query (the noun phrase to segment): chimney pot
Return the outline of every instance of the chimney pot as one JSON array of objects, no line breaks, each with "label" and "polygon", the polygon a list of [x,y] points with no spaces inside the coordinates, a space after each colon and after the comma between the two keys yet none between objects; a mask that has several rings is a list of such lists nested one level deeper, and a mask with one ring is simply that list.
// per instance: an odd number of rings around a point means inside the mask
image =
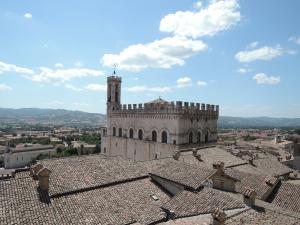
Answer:
[{"label": "chimney pot", "polygon": [[43,191],[44,191],[48,192],[49,190],[49,180],[51,171],[48,168],[44,167],[40,170],[39,170],[37,174],[39,183],[39,188]]},{"label": "chimney pot", "polygon": [[248,188],[244,191],[243,195],[244,203],[248,206],[253,207],[255,204],[256,193],[255,190]]},{"label": "chimney pot", "polygon": [[36,180],[37,180],[37,175],[38,171],[42,169],[43,167],[43,165],[41,164],[38,164],[31,166],[30,171],[30,176],[34,177],[32,178]]},{"label": "chimney pot", "polygon": [[198,150],[195,148],[193,148],[192,151],[193,155],[196,156],[197,156],[197,154]]},{"label": "chimney pot", "polygon": [[227,216],[225,212],[222,209],[216,208],[214,209],[213,209],[211,213],[213,220],[213,225],[223,225],[225,224],[226,216]]},{"label": "chimney pot", "polygon": [[176,160],[179,160],[180,154],[180,152],[177,152],[173,154],[173,158]]},{"label": "chimney pot", "polygon": [[213,163],[213,168],[217,170],[218,173],[223,174],[224,174],[224,165],[225,165],[223,161],[220,161]]}]

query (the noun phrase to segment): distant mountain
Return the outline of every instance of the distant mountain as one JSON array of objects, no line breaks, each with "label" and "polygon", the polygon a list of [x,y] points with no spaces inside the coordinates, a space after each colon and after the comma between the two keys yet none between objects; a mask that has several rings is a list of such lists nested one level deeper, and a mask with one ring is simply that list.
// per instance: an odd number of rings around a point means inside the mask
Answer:
[{"label": "distant mountain", "polygon": [[[102,114],[82,112],[83,111],[75,111],[60,109],[50,109],[28,108],[14,109],[4,108],[0,108],[0,126],[4,124],[15,125],[21,124],[34,125],[53,125],[84,126],[88,126],[95,127],[100,126],[104,124],[106,119],[106,115]],[[218,126],[221,128],[259,128],[292,127],[300,127],[300,118],[282,118],[260,117],[251,117],[247,118],[243,117],[237,117],[221,116],[218,121]]]},{"label": "distant mountain", "polygon": [[0,125],[6,124],[13,125],[23,124],[32,125],[39,125],[43,126],[48,125],[60,125],[77,126],[81,127],[82,126],[98,126],[104,124],[106,119],[106,116],[102,114],[90,113],[79,111],[75,111],[60,109],[51,109],[29,108],[14,109],[4,108],[0,108]]},{"label": "distant mountain", "polygon": [[249,118],[243,117],[237,117],[221,116],[218,121],[218,126],[221,128],[274,128],[295,127],[300,127],[300,118],[282,118],[262,117],[247,117]]}]

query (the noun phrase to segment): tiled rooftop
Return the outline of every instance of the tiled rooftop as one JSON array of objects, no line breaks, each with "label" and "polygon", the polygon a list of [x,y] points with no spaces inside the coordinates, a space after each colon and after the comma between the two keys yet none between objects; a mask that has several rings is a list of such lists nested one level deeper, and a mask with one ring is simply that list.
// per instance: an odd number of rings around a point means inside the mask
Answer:
[{"label": "tiled rooftop", "polygon": [[261,199],[265,199],[277,183],[278,181],[276,178],[264,175],[253,174],[249,173],[241,172],[235,169],[235,166],[234,168],[230,168],[226,169],[226,173],[238,179],[239,180],[236,184],[236,191],[239,193],[243,193],[246,188],[254,189],[257,195],[257,198]]},{"label": "tiled rooftop", "polygon": [[292,217],[285,214],[281,214],[267,209],[267,210],[263,209],[259,210],[247,209],[249,210],[246,210],[242,213],[238,213],[235,215],[227,219],[225,222],[226,225],[279,225],[299,225],[300,223],[299,218]]},{"label": "tiled rooftop", "polygon": [[77,191],[83,189],[105,185],[110,183],[114,183],[134,179],[139,177],[148,176],[147,170],[132,161],[123,159],[119,157],[106,158],[105,156],[97,155],[91,155],[89,156],[73,157],[40,161],[41,164],[51,170],[50,181],[50,195],[60,195],[65,193]]},{"label": "tiled rooftop", "polygon": [[281,182],[277,188],[276,189],[273,195],[270,200],[271,203],[282,208],[290,210],[295,212],[300,213],[300,185],[297,185],[285,182]]},{"label": "tiled rooftop", "polygon": [[198,192],[183,191],[174,196],[170,201],[163,205],[163,208],[171,210],[175,213],[176,218],[193,216],[201,214],[206,214],[211,213],[214,208],[219,208],[224,210],[240,208],[245,208],[244,204],[240,201],[232,197],[225,192],[205,187]]},{"label": "tiled rooftop", "polygon": [[[147,224],[165,219],[165,214],[160,207],[171,198],[147,178],[134,181],[111,186],[59,197],[50,199],[41,194],[43,201],[40,201],[39,195],[37,191],[37,182],[29,178],[19,178],[17,179],[12,179],[0,182],[0,201],[2,206],[0,209],[0,225],[15,224],[93,224],[108,224],[115,225],[132,223],[136,221]],[[152,198],[153,194],[157,199]]]},{"label": "tiled rooftop", "polygon": [[214,162],[218,161],[222,161],[225,163],[225,167],[230,167],[247,163],[246,161],[241,159],[222,149],[218,147],[212,147],[210,148],[205,148],[198,150],[198,152],[197,153],[201,155],[201,159],[202,159],[204,164],[205,164],[209,167],[211,167]]},{"label": "tiled rooftop", "polygon": [[280,176],[293,172],[293,170],[279,162],[278,160],[272,159],[266,158],[268,159],[257,159],[253,161],[254,165],[265,174],[271,176]]},{"label": "tiled rooftop", "polygon": [[153,174],[161,177],[175,182],[183,185],[192,189],[198,189],[207,178],[215,172],[213,169],[209,169],[205,167],[187,164],[188,163],[178,162],[176,160],[172,160],[174,161],[167,162],[151,172]]}]

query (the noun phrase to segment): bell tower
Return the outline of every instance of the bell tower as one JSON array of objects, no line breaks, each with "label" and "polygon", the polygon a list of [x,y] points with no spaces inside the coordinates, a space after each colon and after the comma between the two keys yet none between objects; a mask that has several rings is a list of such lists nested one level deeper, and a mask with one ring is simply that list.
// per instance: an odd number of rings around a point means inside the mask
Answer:
[{"label": "bell tower", "polygon": [[114,72],[112,76],[107,77],[107,113],[111,112],[109,111],[120,109],[121,101],[121,84],[122,80],[121,77],[116,76],[115,69]]}]

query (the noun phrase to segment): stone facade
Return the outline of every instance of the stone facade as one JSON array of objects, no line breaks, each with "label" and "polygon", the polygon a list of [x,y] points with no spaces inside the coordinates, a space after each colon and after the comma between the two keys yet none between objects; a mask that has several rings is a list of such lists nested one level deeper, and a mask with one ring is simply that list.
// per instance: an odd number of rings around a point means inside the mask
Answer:
[{"label": "stone facade", "polygon": [[163,158],[172,156],[172,154],[180,149],[202,146],[217,141],[217,123],[219,112],[219,106],[212,105],[208,104],[192,103],[178,101],[176,102],[169,102],[159,99],[143,104],[135,104],[121,105],[121,77],[111,76],[107,78],[107,128],[102,128],[102,137],[101,152],[109,156],[114,156],[119,155],[137,161],[149,160]]}]

